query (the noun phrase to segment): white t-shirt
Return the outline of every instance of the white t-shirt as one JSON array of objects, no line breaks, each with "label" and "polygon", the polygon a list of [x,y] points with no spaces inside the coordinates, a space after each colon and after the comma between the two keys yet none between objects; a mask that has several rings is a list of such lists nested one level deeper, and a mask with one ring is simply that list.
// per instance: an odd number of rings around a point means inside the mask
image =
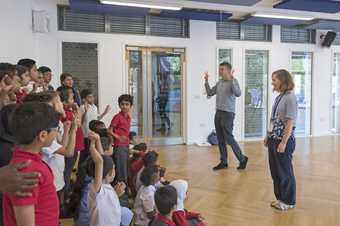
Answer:
[{"label": "white t-shirt", "polygon": [[59,170],[62,168],[64,169],[65,164],[64,161],[64,156],[61,155],[56,153],[62,146],[55,140],[54,140],[51,145],[51,146],[43,148],[42,149],[43,156],[43,160],[48,164],[52,171],[54,176],[54,184],[56,188],[56,192],[57,191],[61,190],[64,186],[65,185],[64,178],[64,170]]},{"label": "white t-shirt", "polygon": [[[83,122],[82,127],[84,133],[84,137],[88,137],[89,131],[89,123],[93,120],[97,120],[98,118],[98,109],[96,105],[94,104],[90,105],[89,106],[89,107]],[[81,113],[84,114],[85,112],[85,106],[83,105],[81,105],[80,108]]]},{"label": "white t-shirt", "polygon": [[[42,148],[43,158],[44,161],[48,164],[52,171],[54,176],[54,184],[56,188],[56,191],[60,191],[65,186],[64,175],[65,163],[64,156],[56,153],[62,146],[62,145],[58,143],[56,139],[52,142],[52,143],[50,147],[48,147]],[[59,123],[60,131],[58,135],[59,137],[63,135],[63,125],[60,121]]]},{"label": "white t-shirt", "polygon": [[136,197],[134,206],[135,220],[135,224],[138,225],[142,226],[146,226],[149,224],[150,220],[147,215],[148,212],[152,212],[155,208],[154,195],[156,191],[156,188],[152,185],[146,187],[142,185],[138,192]]},{"label": "white t-shirt", "polygon": [[118,196],[113,187],[109,184],[102,184],[100,191],[97,193],[94,189],[93,182],[91,182],[89,191],[88,196],[88,204],[90,216],[90,226],[120,226],[121,220],[121,209],[119,200]]}]

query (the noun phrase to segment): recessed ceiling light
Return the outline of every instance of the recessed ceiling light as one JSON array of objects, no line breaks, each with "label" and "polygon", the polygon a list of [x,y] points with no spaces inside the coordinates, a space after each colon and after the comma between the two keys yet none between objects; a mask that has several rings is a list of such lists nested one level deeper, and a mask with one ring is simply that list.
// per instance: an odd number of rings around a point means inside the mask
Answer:
[{"label": "recessed ceiling light", "polygon": [[157,9],[172,10],[181,10],[182,8],[182,7],[174,5],[162,4],[154,4],[151,2],[146,2],[144,3],[140,1],[120,1],[114,0],[116,1],[105,0],[101,0],[102,5],[103,4],[106,4],[122,6],[138,7],[145,8]]}]

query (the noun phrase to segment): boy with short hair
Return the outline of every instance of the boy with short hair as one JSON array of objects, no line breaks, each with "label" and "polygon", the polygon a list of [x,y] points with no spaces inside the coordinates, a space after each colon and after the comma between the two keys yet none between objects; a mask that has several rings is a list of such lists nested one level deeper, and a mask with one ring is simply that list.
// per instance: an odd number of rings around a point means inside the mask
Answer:
[{"label": "boy with short hair", "polygon": [[18,145],[14,150],[11,165],[28,160],[32,163],[26,168],[21,170],[21,172],[38,172],[40,175],[38,185],[32,191],[32,195],[28,197],[20,197],[14,194],[4,193],[3,203],[4,213],[4,224],[12,226],[59,226],[59,202],[54,184],[52,171],[43,160],[41,154],[42,148],[50,146],[55,139],[58,133],[58,127],[60,115],[52,107],[45,103],[31,102],[33,103],[25,103],[21,105],[15,110],[11,123],[12,130]]},{"label": "boy with short hair", "polygon": [[128,171],[129,149],[129,137],[131,120],[130,113],[131,108],[133,104],[133,96],[126,94],[119,96],[118,103],[121,111],[113,117],[112,122],[111,120],[110,130],[115,139],[114,140],[114,153],[113,158],[116,165],[116,181],[123,182],[127,185],[128,179]]},{"label": "boy with short hair", "polygon": [[43,78],[44,85],[48,91],[54,91],[54,87],[50,85],[50,84],[52,77],[52,72],[50,68],[45,66],[40,66],[42,67],[39,67],[38,71],[42,74]]},{"label": "boy with short hair", "polygon": [[175,226],[175,224],[172,220],[172,213],[174,212],[177,202],[177,193],[175,188],[169,185],[168,185],[158,189],[155,194],[155,204],[159,213],[155,219],[153,221],[151,225],[154,226]]},{"label": "boy with short hair", "polygon": [[42,90],[33,90],[36,88],[35,85],[36,83],[36,86],[39,82],[39,73],[37,69],[36,63],[37,62],[31,59],[20,59],[17,64],[25,67],[29,69],[29,72],[31,80],[27,86],[25,87],[29,93],[33,91],[37,91],[38,92]]},{"label": "boy with short hair", "polygon": [[73,93],[74,99],[75,103],[76,102],[79,108],[81,104],[81,100],[80,97],[79,92],[73,85],[74,81],[73,80],[73,76],[69,73],[62,73],[60,76],[60,78],[61,86],[56,90],[59,91],[64,88],[67,87],[71,88]]},{"label": "boy with short hair", "polygon": [[102,114],[100,114],[96,105],[95,104],[95,97],[93,93],[90,89],[83,89],[81,93],[81,98],[83,102],[84,103],[80,106],[80,110],[82,114],[82,128],[84,133],[86,150],[88,149],[89,145],[88,135],[90,131],[89,125],[92,120],[100,120],[110,111],[110,107],[108,104]]}]

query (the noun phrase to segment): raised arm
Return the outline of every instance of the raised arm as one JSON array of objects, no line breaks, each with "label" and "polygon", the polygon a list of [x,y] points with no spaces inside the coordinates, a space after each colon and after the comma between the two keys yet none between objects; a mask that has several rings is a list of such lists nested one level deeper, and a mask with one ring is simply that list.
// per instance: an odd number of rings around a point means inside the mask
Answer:
[{"label": "raised arm", "polygon": [[[80,121],[79,116],[76,115],[74,118],[73,122],[72,122],[70,127],[67,128],[69,129],[65,129],[65,125],[64,127],[63,144],[62,142],[63,147],[56,152],[59,154],[67,157],[71,157],[74,155],[74,151],[76,140],[76,133],[77,129],[80,125]],[[65,135],[66,133],[67,137],[65,137]]]},{"label": "raised arm", "polygon": [[100,139],[98,134],[93,133],[95,132],[90,132],[89,136],[90,142],[91,140],[90,147],[90,153],[93,160],[95,164],[95,175],[93,187],[94,189],[97,193],[100,191],[102,185],[103,173],[103,159],[101,155],[97,150],[96,147],[96,143],[98,139]]},{"label": "raised arm", "polygon": [[231,86],[233,94],[237,97],[240,97],[241,95],[241,90],[237,79],[235,77],[232,81],[232,86]]},{"label": "raised arm", "polygon": [[217,88],[216,84],[215,86],[211,88],[209,84],[208,79],[209,76],[207,72],[205,72],[204,78],[205,82],[205,86],[206,92],[208,96],[214,96],[216,93],[216,86]]},{"label": "raised arm", "polygon": [[99,114],[98,119],[99,120],[101,120],[104,116],[105,118],[105,116],[111,109],[110,105],[107,105],[103,113],[101,114]]}]

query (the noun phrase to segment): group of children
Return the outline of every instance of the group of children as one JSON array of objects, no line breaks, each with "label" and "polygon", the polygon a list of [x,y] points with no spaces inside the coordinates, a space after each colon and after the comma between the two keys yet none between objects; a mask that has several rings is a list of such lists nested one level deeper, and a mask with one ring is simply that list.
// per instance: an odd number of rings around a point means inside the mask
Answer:
[{"label": "group of children", "polygon": [[33,172],[37,175],[24,192],[3,193],[2,224],[8,226],[56,226],[60,224],[59,218],[73,217],[76,226],[127,226],[131,225],[144,226],[151,225],[155,226],[166,225],[187,226],[192,225],[201,226],[205,224],[200,214],[185,211],[184,204],[188,189],[188,182],[181,180],[167,181],[164,176],[165,168],[158,166],[158,152],[147,150],[146,143],[136,143],[134,133],[130,131],[131,118],[130,114],[133,103],[133,97],[127,94],[121,95],[118,99],[120,111],[112,119],[109,128],[100,120],[111,111],[108,105],[101,115],[95,103],[95,97],[91,90],[85,89],[79,93],[73,85],[72,75],[65,73],[60,76],[61,85],[55,92],[51,84],[51,70],[47,67],[37,68],[35,61],[30,59],[22,59],[15,65],[0,62],[0,122],[5,122],[6,126],[0,132],[0,167],[27,161],[30,163],[20,172]]}]

